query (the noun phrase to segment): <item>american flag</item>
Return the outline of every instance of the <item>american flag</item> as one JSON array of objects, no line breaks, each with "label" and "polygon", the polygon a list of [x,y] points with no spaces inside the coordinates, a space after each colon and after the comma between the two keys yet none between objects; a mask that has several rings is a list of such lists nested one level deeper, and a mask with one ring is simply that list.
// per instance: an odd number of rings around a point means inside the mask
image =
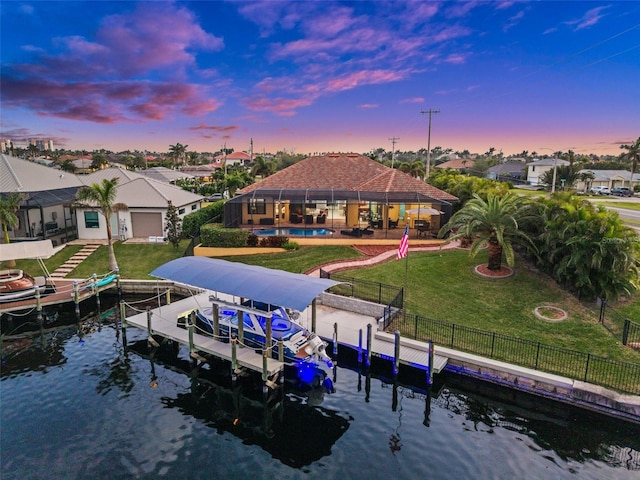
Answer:
[{"label": "american flag", "polygon": [[400,244],[398,248],[397,256],[397,260],[399,260],[406,257],[408,253],[409,243],[409,228],[408,223],[405,227],[404,233],[401,240]]}]

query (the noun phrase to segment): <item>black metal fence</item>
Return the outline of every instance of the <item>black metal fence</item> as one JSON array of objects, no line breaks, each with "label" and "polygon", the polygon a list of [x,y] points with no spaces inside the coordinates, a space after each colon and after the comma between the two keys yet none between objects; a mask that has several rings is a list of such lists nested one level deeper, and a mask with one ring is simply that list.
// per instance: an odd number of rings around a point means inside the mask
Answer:
[{"label": "black metal fence", "polygon": [[599,317],[600,321],[614,336],[620,340],[622,344],[636,349],[640,349],[640,324],[632,321],[614,309],[605,302],[599,301],[600,311]]},{"label": "black metal fence", "polygon": [[612,360],[594,355],[509,336],[498,333],[484,331],[451,323],[411,314],[397,316],[392,328],[400,331],[403,336],[423,341],[432,340],[439,345],[530,368],[564,376],[586,382],[600,385],[624,392],[640,395],[640,364]]}]

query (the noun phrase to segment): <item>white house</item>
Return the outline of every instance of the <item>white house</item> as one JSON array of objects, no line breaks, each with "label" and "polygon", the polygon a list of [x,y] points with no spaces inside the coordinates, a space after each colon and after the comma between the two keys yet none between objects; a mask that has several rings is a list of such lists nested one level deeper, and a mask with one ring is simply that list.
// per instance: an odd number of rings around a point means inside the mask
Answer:
[{"label": "white house", "polygon": [[[631,183],[631,172],[626,170],[606,170],[584,169],[579,171],[577,175],[576,190],[579,191],[584,191],[588,188],[592,188],[600,186],[607,187],[611,189],[618,187],[631,187],[632,191],[634,186],[640,184],[640,173],[635,173]],[[582,174],[589,172],[594,178],[588,181],[588,183],[580,179]]]},{"label": "white house", "polygon": [[[165,233],[166,216],[169,200],[178,209],[178,213],[181,218],[192,212],[199,210],[203,197],[167,183],[151,179],[137,173],[117,168],[111,168],[98,171],[92,174],[80,177],[85,185],[100,183],[105,179],[119,178],[115,202],[124,204],[128,206],[128,210],[114,213],[110,221],[113,238],[125,239],[132,238],[164,237]],[[89,208],[77,208],[78,236],[82,239],[103,239],[107,238],[105,218],[96,210]]]},{"label": "white house", "polygon": [[545,183],[541,180],[545,173],[553,169],[555,165],[556,167],[567,166],[571,163],[563,159],[550,158],[535,160],[527,164],[527,182],[532,185],[537,185]]}]

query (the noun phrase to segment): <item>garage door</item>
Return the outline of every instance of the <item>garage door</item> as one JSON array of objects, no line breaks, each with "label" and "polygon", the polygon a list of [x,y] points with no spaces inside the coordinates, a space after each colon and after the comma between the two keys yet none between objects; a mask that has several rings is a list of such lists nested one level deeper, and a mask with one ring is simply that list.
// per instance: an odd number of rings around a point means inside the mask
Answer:
[{"label": "garage door", "polygon": [[162,219],[162,213],[135,213],[131,212],[132,232],[133,237],[142,238],[152,236],[163,236]]}]

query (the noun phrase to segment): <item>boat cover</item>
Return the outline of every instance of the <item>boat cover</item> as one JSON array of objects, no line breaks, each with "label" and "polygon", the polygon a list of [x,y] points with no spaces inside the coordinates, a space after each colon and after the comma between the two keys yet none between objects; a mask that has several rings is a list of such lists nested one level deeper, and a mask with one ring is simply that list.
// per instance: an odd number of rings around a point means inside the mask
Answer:
[{"label": "boat cover", "polygon": [[188,285],[228,294],[269,304],[302,311],[323,291],[341,282],[257,266],[250,265],[205,257],[191,256],[173,260],[155,269],[150,275],[163,279],[170,280]]},{"label": "boat cover", "polygon": [[51,240],[43,240],[39,241],[35,241],[19,242],[0,245],[0,261],[16,260],[25,259],[48,258],[55,253]]}]

